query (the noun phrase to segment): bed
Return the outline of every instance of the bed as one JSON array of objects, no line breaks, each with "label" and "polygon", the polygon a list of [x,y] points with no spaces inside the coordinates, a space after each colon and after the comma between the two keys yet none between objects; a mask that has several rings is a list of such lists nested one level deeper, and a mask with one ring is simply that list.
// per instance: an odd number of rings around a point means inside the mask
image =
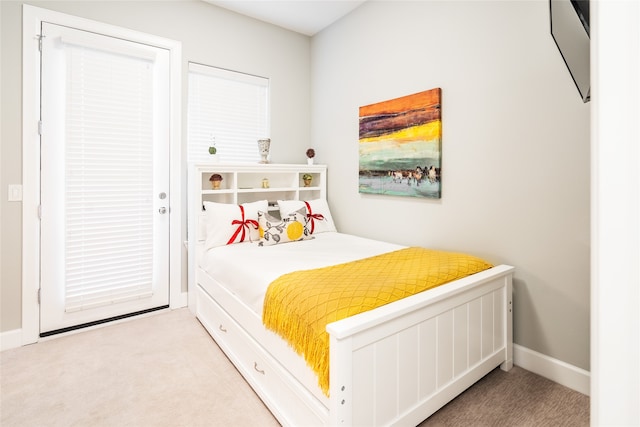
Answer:
[{"label": "bed", "polygon": [[[281,336],[264,326],[262,317],[265,293],[271,282],[291,271],[316,269],[403,250],[403,246],[340,233],[335,229],[325,199],[318,199],[306,204],[306,213],[313,209],[316,218],[314,234],[290,241],[264,242],[270,235],[261,215],[259,228],[236,225],[217,236],[217,224],[229,222],[230,215],[241,205],[243,222],[258,214],[280,216],[292,215],[302,201],[281,200],[277,208],[266,200],[247,203],[207,203],[196,197],[191,200],[198,213],[194,217],[194,242],[193,283],[190,287],[190,306],[198,319],[281,424],[296,426],[337,425],[417,425],[497,366],[508,371],[512,366],[512,305],[511,294],[513,267],[498,265],[439,286],[326,325],[329,341],[329,386],[325,393],[319,385],[318,376]],[[194,191],[201,194],[203,180],[196,179]],[[209,205],[203,214],[202,205]],[[307,232],[311,224],[305,224]]]}]

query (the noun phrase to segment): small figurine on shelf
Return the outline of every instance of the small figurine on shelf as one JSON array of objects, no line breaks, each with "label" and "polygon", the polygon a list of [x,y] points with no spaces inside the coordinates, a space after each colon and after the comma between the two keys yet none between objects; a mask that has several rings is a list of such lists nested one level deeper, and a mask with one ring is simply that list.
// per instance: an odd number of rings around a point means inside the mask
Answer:
[{"label": "small figurine on shelf", "polygon": [[315,151],[313,148],[309,148],[306,152],[307,160],[308,165],[312,165],[314,163]]},{"label": "small figurine on shelf", "polygon": [[309,187],[311,185],[312,179],[313,178],[311,174],[306,173],[302,176],[304,184],[305,187]]},{"label": "small figurine on shelf", "polygon": [[212,185],[212,189],[218,189],[220,188],[220,184],[223,179],[223,177],[219,174],[213,174],[209,179]]}]

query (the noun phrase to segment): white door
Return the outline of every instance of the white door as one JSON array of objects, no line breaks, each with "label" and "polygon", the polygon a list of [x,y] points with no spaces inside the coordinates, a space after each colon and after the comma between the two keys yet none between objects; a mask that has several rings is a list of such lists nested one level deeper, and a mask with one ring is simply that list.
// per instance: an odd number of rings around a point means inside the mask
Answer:
[{"label": "white door", "polygon": [[163,307],[169,305],[169,114],[169,51],[164,49],[57,25],[42,23],[41,140],[41,221],[40,332],[41,336],[134,313]]}]

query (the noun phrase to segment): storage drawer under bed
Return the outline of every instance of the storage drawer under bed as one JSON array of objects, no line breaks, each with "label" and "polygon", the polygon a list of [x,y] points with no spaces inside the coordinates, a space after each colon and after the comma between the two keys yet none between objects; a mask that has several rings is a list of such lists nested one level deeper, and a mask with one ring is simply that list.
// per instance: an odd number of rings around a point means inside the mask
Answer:
[{"label": "storage drawer under bed", "polygon": [[[208,293],[198,286],[196,316],[243,376],[250,384],[262,400],[272,402],[274,406],[268,405],[276,417],[281,418],[274,412],[281,411],[287,414],[286,418],[299,421],[299,425],[320,425],[325,424],[328,417],[328,410],[316,400],[317,406],[313,408],[306,404],[300,398],[300,394],[311,394],[292,377],[281,364],[274,359],[234,320],[227,313]],[[281,406],[277,403],[287,402],[287,406]],[[298,385],[292,388],[291,384]],[[277,400],[272,397],[277,395]]]}]

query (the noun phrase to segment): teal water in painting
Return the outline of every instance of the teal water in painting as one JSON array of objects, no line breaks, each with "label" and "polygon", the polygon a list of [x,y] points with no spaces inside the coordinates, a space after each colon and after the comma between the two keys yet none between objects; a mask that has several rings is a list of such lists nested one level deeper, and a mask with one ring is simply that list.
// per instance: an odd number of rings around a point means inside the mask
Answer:
[{"label": "teal water in painting", "polygon": [[400,181],[396,180],[389,176],[359,176],[359,193],[391,195],[415,197],[440,198],[440,181],[431,182],[425,178],[418,183],[411,179],[404,178]]}]

